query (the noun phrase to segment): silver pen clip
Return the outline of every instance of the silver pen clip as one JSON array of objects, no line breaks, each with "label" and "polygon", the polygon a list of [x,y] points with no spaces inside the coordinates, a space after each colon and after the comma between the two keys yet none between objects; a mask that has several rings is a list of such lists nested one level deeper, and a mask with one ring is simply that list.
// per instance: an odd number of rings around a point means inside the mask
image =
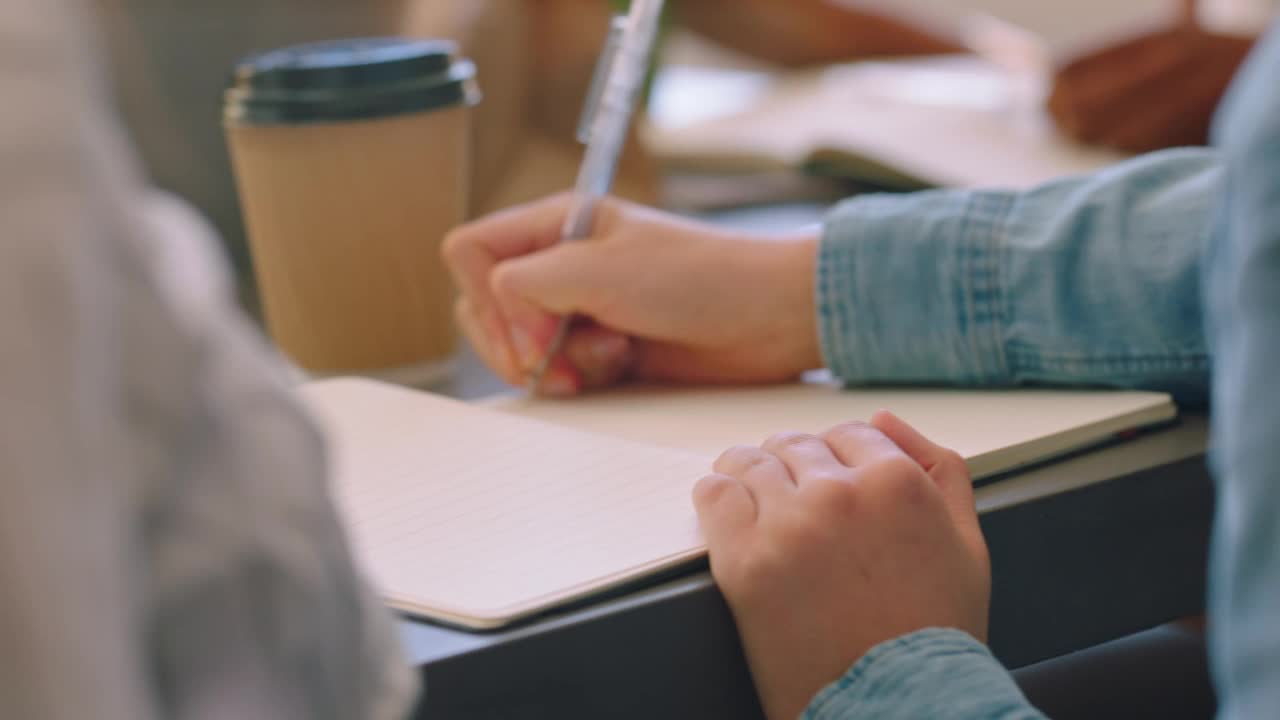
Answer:
[{"label": "silver pen clip", "polygon": [[594,72],[577,130],[576,137],[580,143],[586,144],[590,141],[604,90],[610,76],[612,67],[616,59],[621,46],[621,40],[626,28],[627,15],[616,15],[612,18],[606,40]]}]

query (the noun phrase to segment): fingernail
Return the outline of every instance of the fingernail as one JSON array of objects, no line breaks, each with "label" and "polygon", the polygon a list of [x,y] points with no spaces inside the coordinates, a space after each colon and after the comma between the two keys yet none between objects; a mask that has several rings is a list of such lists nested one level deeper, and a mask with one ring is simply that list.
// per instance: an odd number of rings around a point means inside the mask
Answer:
[{"label": "fingernail", "polygon": [[571,377],[561,373],[553,373],[544,378],[539,389],[542,394],[561,397],[575,394],[577,391],[577,385]]},{"label": "fingernail", "polygon": [[627,337],[620,335],[606,335],[591,342],[589,349],[593,360],[600,365],[608,365],[617,360],[625,351],[628,345]]}]

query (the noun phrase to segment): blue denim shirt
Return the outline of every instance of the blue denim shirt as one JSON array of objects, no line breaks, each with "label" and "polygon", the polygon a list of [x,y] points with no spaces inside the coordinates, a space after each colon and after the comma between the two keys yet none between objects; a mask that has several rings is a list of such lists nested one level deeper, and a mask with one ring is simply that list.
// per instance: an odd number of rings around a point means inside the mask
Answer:
[{"label": "blue denim shirt", "polygon": [[[1277,28],[1256,52],[1234,87],[1217,124],[1215,149],[1166,151],[1137,159],[1091,176],[1055,182],[1030,192],[948,192],[857,198],[837,208],[827,220],[818,269],[819,322],[826,362],[838,375],[856,382],[943,380],[976,385],[1059,383],[1162,389],[1187,405],[1214,399],[1213,439],[1218,498],[1209,600],[1213,666],[1224,718],[1272,718],[1280,707],[1280,413],[1280,165],[1280,36]],[[806,718],[911,717],[1019,718],[1039,716],[984,646],[958,630],[926,629],[880,645],[814,699]]]}]

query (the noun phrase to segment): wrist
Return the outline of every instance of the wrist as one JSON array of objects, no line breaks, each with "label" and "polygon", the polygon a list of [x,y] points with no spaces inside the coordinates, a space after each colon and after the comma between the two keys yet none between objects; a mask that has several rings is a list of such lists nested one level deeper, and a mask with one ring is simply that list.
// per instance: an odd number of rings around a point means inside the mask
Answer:
[{"label": "wrist", "polygon": [[764,339],[778,354],[777,365],[789,377],[823,366],[816,313],[815,278],[820,234],[816,230],[787,237],[761,241],[761,251],[758,255],[759,271],[766,279],[759,287],[771,289],[761,299],[770,305],[766,315],[772,318]]}]

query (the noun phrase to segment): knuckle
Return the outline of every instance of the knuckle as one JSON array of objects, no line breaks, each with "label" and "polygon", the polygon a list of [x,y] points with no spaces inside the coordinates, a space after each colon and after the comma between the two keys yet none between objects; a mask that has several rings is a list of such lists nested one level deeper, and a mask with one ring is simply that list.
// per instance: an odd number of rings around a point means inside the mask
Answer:
[{"label": "knuckle", "polygon": [[850,485],[851,472],[832,469],[816,469],[807,472],[804,476],[805,483],[817,486],[839,486],[832,489],[831,492],[847,490]]},{"label": "knuckle", "polygon": [[723,496],[732,491],[736,483],[734,479],[723,474],[715,473],[703,477],[695,485],[693,491],[695,502],[707,505],[715,505]]},{"label": "knuckle", "polygon": [[744,466],[744,472],[763,471],[768,471],[782,467],[780,461],[774,456],[766,452],[757,450],[755,453],[744,458],[743,462]]},{"label": "knuckle", "polygon": [[868,471],[895,481],[907,481],[924,475],[923,469],[913,460],[901,453],[895,453],[875,460],[868,465]]},{"label": "knuckle", "polygon": [[859,487],[843,478],[837,479],[816,478],[805,486],[817,507],[829,511],[845,515],[855,512],[861,504],[859,497],[861,493]]},{"label": "knuckle", "polygon": [[764,444],[765,449],[782,450],[810,445],[821,440],[812,434],[799,432],[783,432],[770,436]]},{"label": "knuckle", "polygon": [[878,432],[866,422],[860,421],[848,421],[835,425],[823,434],[823,438],[829,442],[837,444],[846,444],[865,440],[873,432]]},{"label": "knuckle", "polygon": [[833,426],[828,432],[835,435],[852,434],[863,434],[872,427],[866,422],[858,420],[851,420],[839,423]]},{"label": "knuckle", "polygon": [[742,472],[751,458],[762,453],[759,449],[744,445],[739,445],[730,448],[722,453],[713,464],[713,468],[717,473],[732,474]]}]

